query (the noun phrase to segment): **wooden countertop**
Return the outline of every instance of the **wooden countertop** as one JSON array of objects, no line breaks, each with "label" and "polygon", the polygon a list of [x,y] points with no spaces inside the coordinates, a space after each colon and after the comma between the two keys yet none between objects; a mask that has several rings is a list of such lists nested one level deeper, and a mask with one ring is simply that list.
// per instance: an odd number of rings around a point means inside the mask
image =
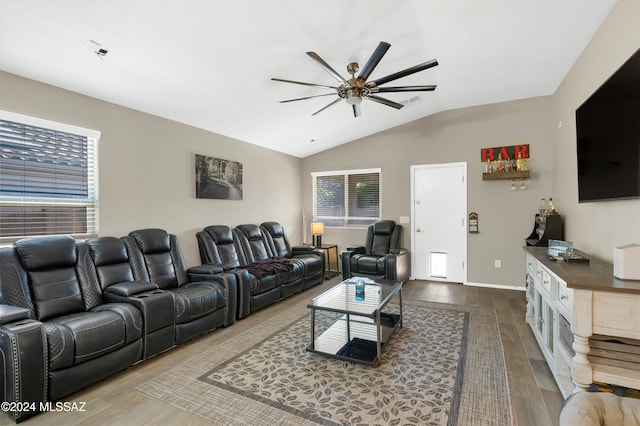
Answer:
[{"label": "wooden countertop", "polygon": [[569,288],[597,291],[619,292],[624,293],[640,294],[640,280],[622,280],[613,276],[613,264],[604,261],[581,251],[575,250],[576,253],[581,255],[590,259],[590,263],[570,263],[560,260],[551,261],[548,257],[547,247],[542,247],[524,246],[525,251],[532,255],[548,269],[564,281]]}]

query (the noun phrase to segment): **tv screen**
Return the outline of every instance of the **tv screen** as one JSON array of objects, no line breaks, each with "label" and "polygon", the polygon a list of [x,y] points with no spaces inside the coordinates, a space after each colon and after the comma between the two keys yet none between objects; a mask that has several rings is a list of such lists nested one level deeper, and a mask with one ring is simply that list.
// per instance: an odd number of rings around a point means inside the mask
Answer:
[{"label": "tv screen", "polygon": [[640,50],[638,50],[594,93],[576,110],[578,188],[579,202],[587,202],[640,197]]}]

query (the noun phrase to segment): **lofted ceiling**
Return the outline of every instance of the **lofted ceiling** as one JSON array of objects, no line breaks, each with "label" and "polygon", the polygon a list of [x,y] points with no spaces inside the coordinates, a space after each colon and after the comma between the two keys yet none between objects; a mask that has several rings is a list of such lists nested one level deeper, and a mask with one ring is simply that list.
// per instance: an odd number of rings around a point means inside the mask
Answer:
[{"label": "lofted ceiling", "polygon": [[[0,0],[0,69],[15,74],[137,110],[163,117],[298,157],[304,157],[444,110],[553,94],[614,5],[616,0],[169,0]],[[272,77],[335,86],[337,82],[304,52],[313,51],[347,79],[346,64],[356,61],[362,68],[381,40],[392,45],[369,79],[378,78],[435,58],[440,65],[398,80],[392,86],[437,84],[436,92],[385,93],[385,98],[408,105],[399,110],[366,100],[361,103],[362,116],[355,119],[350,106],[343,101],[317,115],[310,115],[333,100],[331,95],[287,104],[278,101],[327,93],[328,89],[270,81]],[[88,41],[93,40],[109,52],[103,56],[94,53],[96,46]]]}]

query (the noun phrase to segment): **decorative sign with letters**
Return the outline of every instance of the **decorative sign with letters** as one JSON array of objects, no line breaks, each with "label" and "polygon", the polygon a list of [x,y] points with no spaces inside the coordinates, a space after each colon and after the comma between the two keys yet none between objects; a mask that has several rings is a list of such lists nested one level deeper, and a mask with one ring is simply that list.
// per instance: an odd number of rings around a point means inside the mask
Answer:
[{"label": "decorative sign with letters", "polygon": [[504,146],[500,147],[486,148],[481,148],[481,161],[484,162],[498,160],[499,154],[501,154],[502,159],[516,159],[520,158],[524,159],[528,159],[530,156],[529,144],[521,144],[523,145]]},{"label": "decorative sign with letters", "polygon": [[476,212],[470,212],[469,215],[468,225],[469,229],[469,233],[479,233],[478,222],[478,213]]}]

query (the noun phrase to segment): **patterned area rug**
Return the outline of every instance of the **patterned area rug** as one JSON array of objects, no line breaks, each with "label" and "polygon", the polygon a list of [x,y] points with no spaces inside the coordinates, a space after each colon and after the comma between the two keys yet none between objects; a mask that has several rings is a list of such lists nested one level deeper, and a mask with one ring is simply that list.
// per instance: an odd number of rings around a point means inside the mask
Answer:
[{"label": "patterned area rug", "polygon": [[306,352],[309,336],[309,316],[306,307],[296,307],[276,315],[266,322],[210,349],[137,388],[142,392],[209,420],[216,425],[261,424],[297,425],[312,424],[335,425],[382,425],[405,424],[430,425],[511,425],[510,403],[502,349],[494,310],[412,301],[404,301],[404,328],[398,329],[383,350],[381,365],[376,368],[329,358]]}]

